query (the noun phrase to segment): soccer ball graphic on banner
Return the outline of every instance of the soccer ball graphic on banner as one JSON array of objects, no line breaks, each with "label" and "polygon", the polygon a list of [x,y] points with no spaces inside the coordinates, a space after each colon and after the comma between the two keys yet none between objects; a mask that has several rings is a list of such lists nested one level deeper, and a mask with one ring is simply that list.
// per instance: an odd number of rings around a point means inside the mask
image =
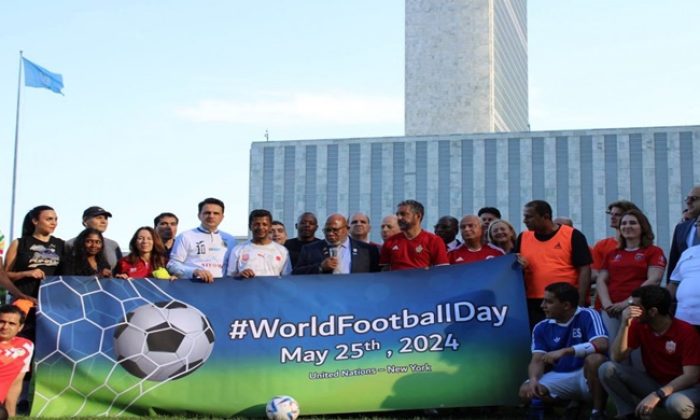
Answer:
[{"label": "soccer ball graphic on banner", "polygon": [[177,301],[142,305],[126,315],[126,321],[116,329],[114,335],[114,348],[119,364],[132,375],[152,381],[161,381],[180,378],[191,373],[205,363],[212,351],[215,339],[214,332],[208,319],[196,308]]},{"label": "soccer ball graphic on banner", "polygon": [[266,406],[266,411],[267,417],[271,420],[296,420],[300,412],[298,403],[291,396],[276,396],[269,401]]}]

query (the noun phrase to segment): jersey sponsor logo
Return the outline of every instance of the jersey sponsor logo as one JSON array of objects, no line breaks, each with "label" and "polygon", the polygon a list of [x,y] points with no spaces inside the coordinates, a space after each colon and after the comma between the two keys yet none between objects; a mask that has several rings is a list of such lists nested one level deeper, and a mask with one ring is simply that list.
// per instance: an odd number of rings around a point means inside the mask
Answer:
[{"label": "jersey sponsor logo", "polygon": [[572,331],[572,338],[582,338],[582,333],[580,328],[573,328]]},{"label": "jersey sponsor logo", "polygon": [[420,254],[423,251],[424,247],[423,249],[422,245],[418,245],[415,249],[416,253]]},{"label": "jersey sponsor logo", "polygon": [[9,363],[18,358],[24,357],[28,351],[23,348],[9,348],[1,350],[0,359],[0,363],[5,364]]},{"label": "jersey sponsor logo", "polygon": [[613,259],[613,261],[618,262],[622,260],[622,255],[618,253],[618,255],[617,253]]},{"label": "jersey sponsor logo", "polygon": [[665,343],[665,349],[668,354],[674,354],[676,350],[676,343],[672,340],[670,340]]},{"label": "jersey sponsor logo", "polygon": [[201,255],[206,254],[206,246],[204,242],[205,241],[197,241],[195,244],[196,248],[196,251],[197,255]]},{"label": "jersey sponsor logo", "polygon": [[561,337],[554,337],[553,340],[555,343],[559,343],[561,341]]},{"label": "jersey sponsor logo", "polygon": [[399,249],[398,245],[395,245],[392,247],[392,251],[398,251]]}]

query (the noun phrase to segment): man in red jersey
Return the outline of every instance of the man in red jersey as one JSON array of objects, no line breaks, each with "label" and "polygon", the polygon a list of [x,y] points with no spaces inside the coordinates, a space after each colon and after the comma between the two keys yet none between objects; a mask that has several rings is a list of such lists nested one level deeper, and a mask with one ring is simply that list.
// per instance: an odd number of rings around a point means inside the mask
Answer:
[{"label": "man in red jersey", "polygon": [[[638,288],[632,293],[630,305],[623,312],[619,331],[611,349],[611,361],[603,364],[599,369],[599,378],[615,404],[618,412],[617,418],[651,418],[655,407],[665,407],[673,417],[686,419],[692,417],[695,412],[695,405],[700,403],[700,338],[692,325],[673,317],[670,313],[671,299],[670,293],[660,286],[650,285]],[[635,348],[640,348],[646,372],[642,372],[629,365],[621,363]]]},{"label": "man in red jersey", "polygon": [[22,390],[22,385],[25,374],[29,369],[34,347],[32,342],[24,338],[16,336],[24,327],[25,316],[24,312],[16,306],[3,304],[0,308],[0,401],[5,407],[10,417],[15,416],[17,402]]},{"label": "man in red jersey", "polygon": [[398,204],[396,214],[401,232],[388,238],[382,246],[380,257],[380,265],[385,270],[401,270],[417,268],[426,268],[439,265],[449,265],[445,244],[441,238],[434,234],[423,230],[421,225],[424,215],[424,206],[416,200],[405,200]]},{"label": "man in red jersey", "polygon": [[482,221],[477,215],[468,215],[463,217],[460,222],[459,226],[464,243],[462,245],[448,253],[450,264],[460,264],[476,262],[504,255],[504,253],[501,249],[494,246],[489,243],[482,244]]}]

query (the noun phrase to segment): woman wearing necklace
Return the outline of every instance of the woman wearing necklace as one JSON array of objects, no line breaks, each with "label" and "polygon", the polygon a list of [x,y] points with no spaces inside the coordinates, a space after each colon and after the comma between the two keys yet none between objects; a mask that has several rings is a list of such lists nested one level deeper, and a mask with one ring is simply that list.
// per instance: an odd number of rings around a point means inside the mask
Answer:
[{"label": "woman wearing necklace", "polygon": [[597,279],[597,291],[602,307],[602,317],[609,334],[609,339],[612,343],[619,329],[620,317],[623,310],[629,305],[632,291],[642,286],[653,285],[659,285],[666,265],[666,261],[662,249],[653,245],[654,235],[648,219],[640,210],[633,209],[624,213],[620,219],[619,228],[618,248],[608,253],[604,260]]}]

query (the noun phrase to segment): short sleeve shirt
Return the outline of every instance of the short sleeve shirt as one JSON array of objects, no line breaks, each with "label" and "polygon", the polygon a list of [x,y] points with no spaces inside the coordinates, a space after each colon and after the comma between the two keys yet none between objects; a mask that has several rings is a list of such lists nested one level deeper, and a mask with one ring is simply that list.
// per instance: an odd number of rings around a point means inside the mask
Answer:
[{"label": "short sleeve shirt", "polygon": [[648,270],[651,267],[665,268],[666,262],[662,249],[656,246],[650,246],[632,251],[616,249],[609,253],[604,260],[601,269],[607,271],[609,276],[607,285],[610,297],[613,302],[619,302],[628,298],[632,292],[647,280]]},{"label": "short sleeve shirt", "polygon": [[283,246],[273,241],[265,245],[254,244],[249,240],[235,246],[229,257],[227,275],[238,276],[243,270],[250,269],[254,272],[256,276],[276,276],[291,274],[291,265],[288,250]]},{"label": "short sleeve shirt", "polygon": [[700,246],[695,246],[687,249],[682,253],[675,268],[670,276],[670,281],[678,286],[676,293],[677,303],[676,318],[680,319],[695,325],[700,325],[700,282],[696,281],[700,278]]},{"label": "short sleeve shirt", "polygon": [[619,243],[615,237],[609,237],[596,242],[591,251],[592,259],[593,261],[590,267],[595,270],[600,270],[602,267],[606,256],[611,252],[617,249]]},{"label": "short sleeve shirt", "polygon": [[660,384],[664,385],[683,373],[683,366],[700,365],[700,338],[694,327],[684,321],[674,318],[672,324],[664,334],[659,335],[652,331],[649,325],[641,323],[637,320],[633,320],[628,331],[628,345],[632,350],[641,347],[642,359],[647,373]]},{"label": "short sleeve shirt", "polygon": [[0,343],[0,402],[4,403],[8,392],[12,383],[19,374],[28,372],[34,348],[33,342],[21,337],[15,337],[9,341]]},{"label": "short sleeve shirt", "polygon": [[444,242],[440,237],[423,230],[414,238],[409,240],[402,231],[386,240],[383,245],[380,254],[380,265],[388,265],[392,271],[428,267],[439,265],[445,265],[449,264],[446,247]]},{"label": "short sleeve shirt", "polygon": [[504,255],[504,251],[490,244],[483,245],[478,251],[471,251],[464,243],[463,245],[449,252],[448,255],[450,264],[458,264],[471,263],[493,258]]},{"label": "short sleeve shirt", "polygon": [[[545,353],[588,342],[600,337],[608,337],[607,331],[598,312],[592,309],[579,307],[572,318],[567,323],[561,324],[552,319],[547,319],[536,324],[533,330],[533,336],[531,349],[532,353]],[[582,368],[584,359],[568,355],[559,359],[552,368],[554,372],[571,372]]]}]

